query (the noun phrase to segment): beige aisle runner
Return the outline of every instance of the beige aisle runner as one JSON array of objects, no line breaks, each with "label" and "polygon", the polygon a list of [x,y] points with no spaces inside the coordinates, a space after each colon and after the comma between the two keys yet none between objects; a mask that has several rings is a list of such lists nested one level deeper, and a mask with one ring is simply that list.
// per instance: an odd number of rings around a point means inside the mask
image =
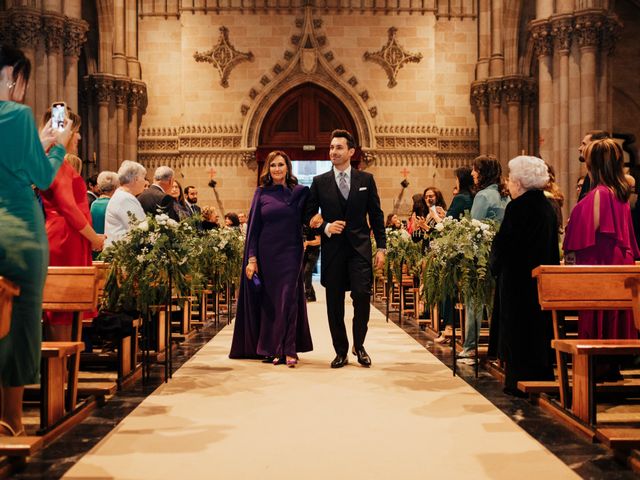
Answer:
[{"label": "beige aisle runner", "polygon": [[[234,326],[227,327],[208,343],[165,384],[149,397],[66,474],[68,479],[329,479],[416,479],[439,478],[548,479],[579,478],[564,464],[463,381],[452,376],[451,371],[393,323],[385,323],[383,315],[373,308],[366,347],[373,360],[372,369],[361,368],[350,354],[350,364],[338,370],[328,368],[333,357],[322,289],[318,287],[319,301],[308,305],[315,350],[301,356],[301,363],[294,369],[251,361],[227,359]],[[348,305],[347,319],[352,312]]]}]

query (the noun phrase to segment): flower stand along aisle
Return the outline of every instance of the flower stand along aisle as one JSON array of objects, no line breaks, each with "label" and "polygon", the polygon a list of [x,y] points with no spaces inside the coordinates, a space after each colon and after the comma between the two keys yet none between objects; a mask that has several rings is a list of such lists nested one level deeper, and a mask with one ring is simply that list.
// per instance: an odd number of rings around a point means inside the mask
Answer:
[{"label": "flower stand along aisle", "polygon": [[[459,220],[448,217],[435,226],[435,231],[431,237],[430,247],[426,255],[423,277],[425,302],[430,308],[448,298],[457,300],[461,303],[476,306],[476,315],[481,316],[483,306],[490,313],[492,309],[495,286],[495,281],[489,270],[489,258],[492,244],[497,228],[494,222],[471,219],[468,215]],[[454,319],[453,326],[452,350],[453,358],[453,374],[456,375],[456,340]],[[475,372],[477,378],[479,361],[477,348],[476,347]]]},{"label": "flower stand along aisle", "polygon": [[418,297],[416,293],[419,289],[419,282],[423,261],[420,244],[414,242],[406,230],[386,228],[387,254],[385,258],[384,274],[386,278],[386,320],[389,320],[390,305],[394,300],[394,294],[397,285],[398,297],[399,322],[401,326],[409,298],[413,303],[413,313],[417,322],[419,316]]},{"label": "flower stand along aisle", "polygon": [[[193,217],[179,223],[171,219],[165,214],[160,214],[135,223],[124,238],[115,242],[100,257],[111,264],[106,282],[103,308],[112,312],[134,313],[142,318],[143,383],[150,379],[151,355],[153,348],[158,356],[164,351],[165,382],[172,377],[171,313],[173,296],[185,297],[211,283],[217,289],[231,281],[231,277],[239,275],[242,251],[242,238],[240,232],[230,230],[201,232],[196,227],[198,219]],[[161,310],[164,316],[164,324],[153,320],[161,317]]]}]

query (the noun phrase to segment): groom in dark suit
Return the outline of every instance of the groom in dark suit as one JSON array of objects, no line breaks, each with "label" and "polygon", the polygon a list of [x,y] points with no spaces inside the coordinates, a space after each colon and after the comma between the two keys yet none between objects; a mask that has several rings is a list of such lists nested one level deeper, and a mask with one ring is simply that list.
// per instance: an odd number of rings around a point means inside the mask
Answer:
[{"label": "groom in dark suit", "polygon": [[306,208],[305,223],[309,223],[320,207],[323,220],[321,227],[321,283],[326,289],[328,319],[336,356],[331,364],[331,368],[340,368],[348,363],[349,343],[344,321],[345,307],[345,292],[350,290],[354,308],[353,329],[353,354],[357,356],[359,363],[368,368],[372,361],[364,348],[370,311],[370,298],[372,286],[372,248],[369,230],[373,230],[378,249],[376,253],[376,267],[382,266],[386,250],[386,240],[383,214],[373,175],[351,168],[350,161],[355,152],[355,142],[352,135],[344,130],[334,130],[331,137],[330,158],[333,165],[332,170],[314,178]]}]

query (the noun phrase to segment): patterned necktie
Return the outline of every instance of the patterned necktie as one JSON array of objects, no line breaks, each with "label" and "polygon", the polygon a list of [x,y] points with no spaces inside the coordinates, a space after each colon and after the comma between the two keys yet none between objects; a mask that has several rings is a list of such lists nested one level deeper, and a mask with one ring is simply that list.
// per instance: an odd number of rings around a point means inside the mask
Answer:
[{"label": "patterned necktie", "polygon": [[338,182],[339,189],[341,193],[345,200],[348,198],[349,194],[349,187],[347,183],[346,177],[346,173],[344,172],[340,172],[339,177],[339,184]]}]

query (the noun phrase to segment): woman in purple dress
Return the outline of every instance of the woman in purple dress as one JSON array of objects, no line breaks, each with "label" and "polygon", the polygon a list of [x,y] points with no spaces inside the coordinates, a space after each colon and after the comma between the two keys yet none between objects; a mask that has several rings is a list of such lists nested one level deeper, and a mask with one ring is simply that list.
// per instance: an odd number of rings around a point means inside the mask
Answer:
[{"label": "woman in purple dress", "polygon": [[[634,234],[629,203],[631,188],[625,177],[623,170],[623,154],[620,146],[611,139],[594,140],[585,150],[586,165],[591,182],[595,187],[576,205],[571,214],[564,241],[565,262],[581,265],[632,265],[634,261],[640,255]],[[600,339],[636,339],[639,333],[635,329],[630,309],[623,311],[583,311],[579,313],[579,338]]]},{"label": "woman in purple dress", "polygon": [[273,151],[267,157],[260,178],[260,186],[256,189],[250,211],[243,264],[245,268],[241,281],[230,358],[267,358],[275,364],[284,363],[293,368],[298,362],[298,352],[307,352],[313,349],[305,302],[302,266],[303,252],[302,216],[309,189],[298,184],[296,177],[292,175],[291,161],[283,151]]}]

